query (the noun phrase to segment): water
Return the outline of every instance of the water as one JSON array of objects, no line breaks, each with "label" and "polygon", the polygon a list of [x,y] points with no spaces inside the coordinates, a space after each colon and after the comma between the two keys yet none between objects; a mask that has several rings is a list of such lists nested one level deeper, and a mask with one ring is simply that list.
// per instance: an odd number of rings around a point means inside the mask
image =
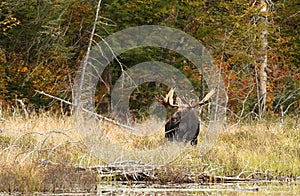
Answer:
[{"label": "water", "polygon": [[[226,183],[204,184],[193,183],[179,184],[172,184],[172,183],[161,185],[163,184],[158,184],[146,182],[136,182],[132,183],[126,182],[108,182],[99,184],[95,189],[88,192],[77,190],[70,192],[61,191],[60,193],[32,193],[35,195],[41,195],[45,196],[56,195],[68,195],[72,196],[83,195],[126,195],[135,196],[145,195],[149,196],[153,195],[164,196],[182,195],[186,196],[191,195],[229,195],[227,196],[244,195],[246,196],[251,195],[270,195],[274,196],[289,195],[293,195],[297,196],[300,195],[300,182],[270,182],[259,181],[255,183],[239,183],[241,182],[233,183]],[[8,195],[10,194],[0,193],[0,196],[4,195]],[[21,195],[21,193],[16,193],[12,195]]]},{"label": "water", "polygon": [[104,183],[99,185],[97,189],[97,194],[102,195],[171,195],[235,195],[300,195],[300,183],[295,183],[266,182],[248,183],[229,183],[207,184],[198,184],[194,183],[182,184],[167,184],[163,185],[159,184],[152,184],[143,182],[139,183],[128,183],[116,182],[114,183]]}]

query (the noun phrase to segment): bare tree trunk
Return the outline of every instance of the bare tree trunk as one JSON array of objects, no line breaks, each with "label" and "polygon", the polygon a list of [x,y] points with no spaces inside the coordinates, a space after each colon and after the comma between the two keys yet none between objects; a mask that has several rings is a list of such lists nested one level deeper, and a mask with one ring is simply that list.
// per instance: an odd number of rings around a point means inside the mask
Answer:
[{"label": "bare tree trunk", "polygon": [[268,61],[267,51],[268,47],[267,32],[268,34],[267,25],[267,18],[268,4],[266,0],[261,0],[260,3],[261,8],[260,11],[262,14],[261,20],[263,24],[263,29],[261,33],[261,42],[262,46],[261,51],[261,57],[259,73],[259,118],[260,116],[261,118],[265,111],[266,106],[267,88],[267,71],[268,67],[267,66]]},{"label": "bare tree trunk", "polygon": [[102,0],[99,0],[98,2],[95,19],[89,41],[89,44],[87,50],[86,56],[83,62],[82,63],[80,73],[75,80],[76,80],[73,90],[73,95],[72,101],[73,99],[74,114],[79,117],[79,114],[84,108],[88,110],[92,110],[94,106],[90,103],[93,103],[93,100],[89,100],[88,104],[81,102],[85,98],[89,99],[87,98],[93,99],[93,92],[89,89],[94,85],[97,80],[93,75],[89,75],[93,70],[90,65],[89,67],[88,65],[88,61],[92,47],[93,39],[95,34],[96,28],[98,22],[99,16]]}]

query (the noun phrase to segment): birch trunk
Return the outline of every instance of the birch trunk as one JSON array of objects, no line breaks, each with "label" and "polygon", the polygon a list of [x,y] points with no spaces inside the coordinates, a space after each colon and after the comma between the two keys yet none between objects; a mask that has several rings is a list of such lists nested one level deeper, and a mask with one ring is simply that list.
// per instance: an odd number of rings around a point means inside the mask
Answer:
[{"label": "birch trunk", "polygon": [[267,26],[267,15],[268,5],[266,1],[267,0],[261,0],[260,3],[261,9],[260,11],[262,14],[261,20],[263,24],[263,29],[261,33],[261,42],[262,46],[261,51],[261,57],[259,73],[259,115],[261,118],[265,111],[266,106],[267,88],[267,66],[268,61],[267,50],[268,46],[267,33],[268,33]]}]

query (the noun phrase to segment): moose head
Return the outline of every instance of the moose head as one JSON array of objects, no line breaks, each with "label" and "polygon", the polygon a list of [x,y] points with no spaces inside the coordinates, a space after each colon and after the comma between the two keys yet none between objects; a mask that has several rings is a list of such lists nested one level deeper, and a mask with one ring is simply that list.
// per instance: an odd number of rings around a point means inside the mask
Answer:
[{"label": "moose head", "polygon": [[215,92],[215,89],[213,89],[199,102],[195,104],[184,102],[177,96],[176,103],[174,101],[174,93],[175,89],[173,87],[163,99],[157,99],[161,104],[169,106],[173,108],[177,108],[177,111],[173,114],[171,118],[165,125],[165,137],[171,142],[181,142],[185,143],[189,142],[193,145],[197,145],[197,138],[199,134],[199,125],[200,123],[198,115],[197,108],[198,107],[204,104],[212,97]]}]

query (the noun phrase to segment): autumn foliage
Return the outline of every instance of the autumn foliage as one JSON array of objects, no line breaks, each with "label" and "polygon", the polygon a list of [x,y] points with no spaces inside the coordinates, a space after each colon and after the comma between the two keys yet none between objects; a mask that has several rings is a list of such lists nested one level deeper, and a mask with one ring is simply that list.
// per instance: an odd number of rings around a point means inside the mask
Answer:
[{"label": "autumn foliage", "polygon": [[[27,104],[32,104],[37,108],[59,108],[60,104],[48,98],[36,94],[35,90],[41,90],[66,100],[71,100],[73,79],[78,68],[85,55],[95,15],[96,2],[87,0],[75,0],[19,1],[7,0],[0,3],[0,101],[3,107],[9,107],[15,104],[15,99],[21,99]],[[98,36],[94,36],[95,43],[111,34],[128,27],[149,24],[170,26],[181,30],[195,37],[212,53],[216,61],[216,65],[221,71],[228,95],[228,114],[230,118],[259,117],[259,80],[258,75],[262,44],[260,38],[263,27],[259,4],[254,1],[237,0],[229,1],[185,1],[135,0],[131,1],[117,0],[103,2],[96,32]],[[300,25],[299,3],[295,0],[269,2],[268,19],[267,29],[268,33],[268,71],[266,110],[268,115],[298,114],[300,110],[300,35],[299,31]],[[120,60],[128,67],[147,60],[157,60],[172,64],[190,78],[196,89],[201,90],[203,81],[200,71],[182,57],[169,51],[147,48],[147,50],[137,50],[122,54]],[[140,103],[132,103],[132,108],[146,107],[150,95],[155,85],[147,83],[139,95],[133,95],[138,98]],[[118,78],[121,72],[117,65],[111,64],[112,83]],[[98,95],[94,101],[101,101]]]}]

